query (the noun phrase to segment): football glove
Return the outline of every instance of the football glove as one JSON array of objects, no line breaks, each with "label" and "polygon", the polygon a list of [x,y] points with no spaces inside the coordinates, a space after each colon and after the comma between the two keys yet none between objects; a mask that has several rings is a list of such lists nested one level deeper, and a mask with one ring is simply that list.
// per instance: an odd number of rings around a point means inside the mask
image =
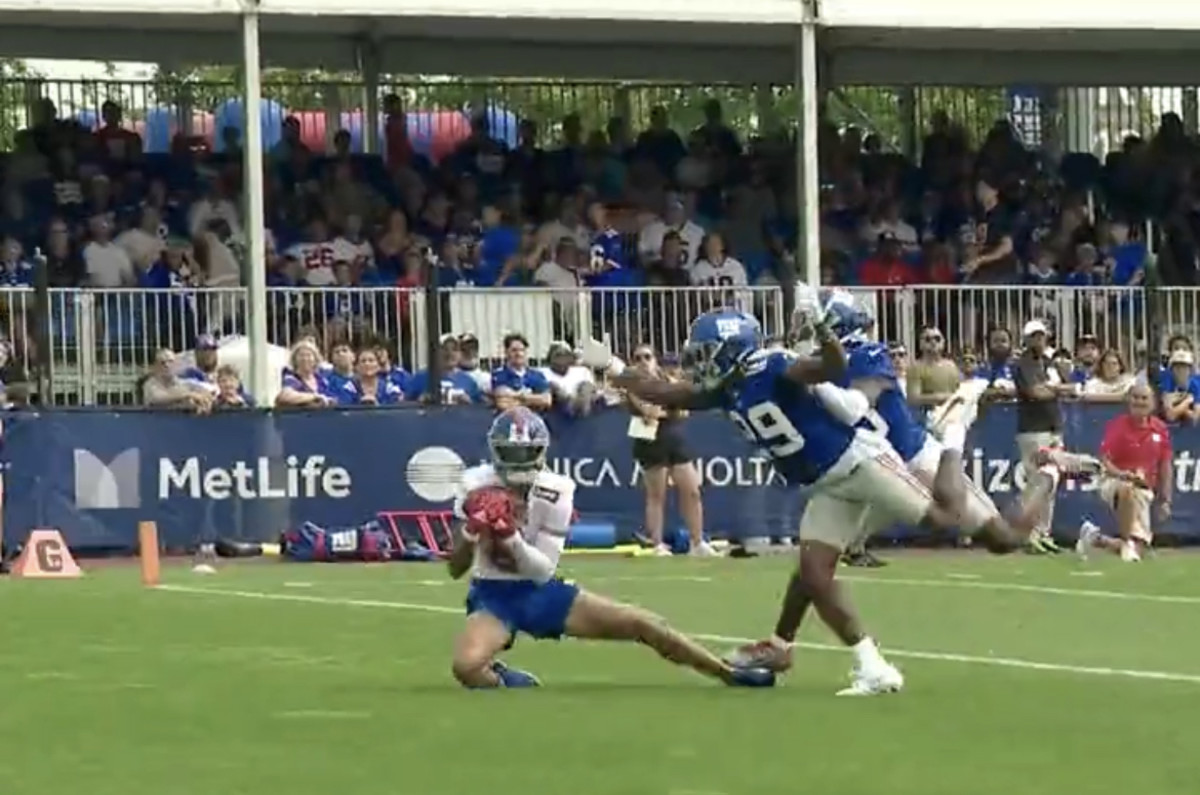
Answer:
[{"label": "football glove", "polygon": [[507,489],[500,487],[489,487],[473,491],[466,499],[463,510],[466,517],[466,526],[465,533],[468,538],[478,538],[484,534],[498,539],[510,537],[517,531],[517,507],[514,495]]}]

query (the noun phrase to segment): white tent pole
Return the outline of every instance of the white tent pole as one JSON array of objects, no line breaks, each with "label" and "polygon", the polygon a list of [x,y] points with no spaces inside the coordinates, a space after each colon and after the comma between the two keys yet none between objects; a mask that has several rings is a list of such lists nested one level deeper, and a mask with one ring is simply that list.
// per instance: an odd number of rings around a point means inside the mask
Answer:
[{"label": "white tent pole", "polygon": [[795,84],[799,100],[799,114],[797,136],[797,198],[800,237],[798,254],[802,259],[804,281],[812,286],[820,284],[820,242],[818,130],[819,132],[816,25],[813,16],[813,3],[805,2],[805,22],[797,28],[795,44]]},{"label": "white tent pole", "polygon": [[363,107],[363,138],[364,152],[368,154],[383,154],[379,132],[380,96],[380,60],[377,42],[365,36],[357,42],[359,68],[363,79],[364,90]]},{"label": "white tent pole", "polygon": [[267,359],[266,261],[264,238],[265,226],[264,193],[264,160],[262,128],[262,95],[259,38],[259,14],[256,0],[249,0],[242,15],[244,141],[243,169],[244,174],[248,268],[248,333],[250,348],[250,380],[251,394],[258,396],[270,394],[272,376]]}]

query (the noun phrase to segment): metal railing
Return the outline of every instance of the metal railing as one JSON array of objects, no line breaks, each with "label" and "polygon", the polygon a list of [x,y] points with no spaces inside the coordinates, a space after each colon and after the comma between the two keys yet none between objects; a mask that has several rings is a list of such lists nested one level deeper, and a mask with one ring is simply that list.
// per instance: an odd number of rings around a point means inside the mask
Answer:
[{"label": "metal railing", "polygon": [[[437,312],[437,333],[476,334],[485,359],[499,358],[504,334],[521,331],[529,340],[532,356],[541,357],[554,339],[576,342],[586,334],[609,339],[618,352],[627,353],[637,344],[648,343],[663,352],[679,351],[692,320],[705,310],[732,305],[758,315],[768,336],[783,337],[789,328],[779,287],[727,288],[638,288],[559,290],[536,288],[487,289],[466,287],[436,290],[381,288],[269,288],[267,293],[269,341],[287,347],[309,335],[326,347],[336,340],[384,342],[410,370],[425,367],[429,330],[427,311]],[[136,384],[159,349],[189,350],[199,334],[243,334],[248,300],[244,289],[162,290],[51,290],[46,332],[49,356],[40,356],[34,292],[25,288],[0,289],[0,334],[7,340],[10,356],[21,364],[49,361],[49,383],[55,402],[68,404],[119,403],[130,401]],[[929,287],[852,289],[876,315],[879,337],[900,342],[916,350],[920,329],[931,325],[943,330],[954,353],[982,352],[990,327],[1006,328],[1016,336],[1025,320],[1045,319],[1062,345],[1071,345],[1081,334],[1095,334],[1103,347],[1118,349],[1129,363],[1138,361],[1148,345],[1142,290],[1125,288]],[[1200,289],[1164,289],[1162,328],[1200,338]]]},{"label": "metal railing", "polygon": [[[1058,87],[1024,93],[991,87],[934,86],[930,87],[842,86],[828,94],[823,104],[826,121],[840,128],[853,125],[880,136],[885,146],[917,145],[934,114],[942,112],[963,129],[971,143],[978,144],[998,119],[1008,119],[1028,143],[1035,146],[1055,140],[1060,149],[1101,154],[1118,149],[1125,135],[1152,135],[1163,113],[1177,112],[1194,131],[1198,113],[1195,88],[1138,86],[1118,87]],[[536,121],[541,145],[557,143],[565,116],[578,115],[583,131],[604,130],[612,117],[622,118],[634,132],[648,128],[652,108],[666,106],[673,128],[684,133],[704,123],[704,104],[712,98],[721,101],[726,122],[744,136],[792,127],[800,104],[794,86],[749,86],[627,82],[573,82],[558,80],[472,80],[393,76],[382,80],[378,95],[397,94],[408,111],[423,114],[427,124],[454,126],[438,134],[451,134],[464,129],[461,119],[435,112],[489,107],[494,136],[514,140],[517,120]],[[150,151],[164,151],[173,132],[202,136],[219,143],[222,127],[241,116],[222,112],[240,97],[240,85],[225,70],[202,70],[186,75],[163,74],[152,80],[51,80],[33,77],[0,81],[0,151],[10,149],[14,132],[30,124],[38,100],[53,100],[61,115],[95,123],[102,104],[110,99],[123,107],[126,126],[139,128]],[[365,86],[354,74],[296,73],[267,69],[263,85],[268,131],[277,130],[285,114],[297,114],[307,137],[330,142],[338,128],[349,127],[356,142],[361,141],[361,122],[351,117],[365,106]]]}]

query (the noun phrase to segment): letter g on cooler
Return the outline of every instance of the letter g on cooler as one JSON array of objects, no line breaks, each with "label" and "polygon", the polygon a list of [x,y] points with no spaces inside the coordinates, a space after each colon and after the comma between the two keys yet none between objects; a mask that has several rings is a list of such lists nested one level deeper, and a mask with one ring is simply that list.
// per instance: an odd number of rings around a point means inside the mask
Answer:
[{"label": "letter g on cooler", "polygon": [[52,573],[60,572],[64,569],[63,544],[56,538],[39,540],[34,545],[34,552],[39,566],[42,571]]}]

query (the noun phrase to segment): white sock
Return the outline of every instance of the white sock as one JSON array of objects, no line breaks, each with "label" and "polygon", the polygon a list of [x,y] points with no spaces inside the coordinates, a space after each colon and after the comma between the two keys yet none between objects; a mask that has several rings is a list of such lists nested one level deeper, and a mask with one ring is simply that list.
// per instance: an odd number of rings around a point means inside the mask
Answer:
[{"label": "white sock", "polygon": [[965,446],[966,428],[959,424],[955,423],[946,426],[943,430],[942,435],[942,442],[945,447],[954,451],[961,453]]},{"label": "white sock", "polygon": [[790,648],[794,645],[793,642],[785,640],[776,635],[772,635],[770,639],[771,644],[779,648],[785,649]]},{"label": "white sock", "polygon": [[859,667],[865,667],[879,665],[885,662],[876,645],[872,638],[865,637],[852,647],[851,647],[856,663]]}]

